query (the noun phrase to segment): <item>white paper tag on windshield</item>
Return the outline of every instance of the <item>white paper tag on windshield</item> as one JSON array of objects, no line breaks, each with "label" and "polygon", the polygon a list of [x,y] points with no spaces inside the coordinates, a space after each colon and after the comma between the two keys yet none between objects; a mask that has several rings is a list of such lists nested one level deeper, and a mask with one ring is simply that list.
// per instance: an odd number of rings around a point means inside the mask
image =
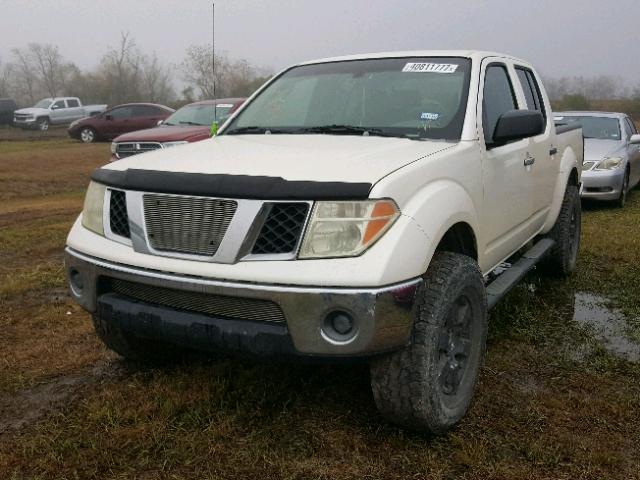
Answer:
[{"label": "white paper tag on windshield", "polygon": [[457,69],[459,65],[453,64],[425,63],[406,63],[401,72],[420,73],[454,73]]}]

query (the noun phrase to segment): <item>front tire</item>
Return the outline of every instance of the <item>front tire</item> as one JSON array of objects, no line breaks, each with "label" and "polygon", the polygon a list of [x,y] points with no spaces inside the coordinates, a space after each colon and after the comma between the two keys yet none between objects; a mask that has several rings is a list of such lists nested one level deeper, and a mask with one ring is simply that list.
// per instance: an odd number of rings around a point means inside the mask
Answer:
[{"label": "front tire", "polygon": [[174,362],[185,356],[186,350],[173,345],[140,338],[132,335],[116,326],[110,324],[94,313],[92,317],[95,330],[98,336],[106,346],[128,360],[146,364],[165,364]]},{"label": "front tire", "polygon": [[80,132],[79,139],[84,143],[93,143],[97,140],[97,136],[96,132],[93,128],[89,127],[84,127]]},{"label": "front tire", "polygon": [[47,118],[40,118],[38,122],[38,129],[43,132],[48,131],[50,124],[49,119]]},{"label": "front tire", "polygon": [[483,278],[476,262],[471,257],[447,252],[437,252],[434,256],[416,298],[414,326],[410,343],[404,349],[373,361],[371,365],[371,380],[374,399],[381,414],[391,422],[405,428],[439,434],[444,432],[456,425],[468,411],[484,354],[487,331],[487,306]]},{"label": "front tire", "polygon": [[629,188],[630,172],[628,167],[625,171],[625,175],[623,181],[619,198],[615,201],[615,205],[619,208],[623,208],[626,204]]},{"label": "front tire", "polygon": [[581,227],[581,205],[578,187],[574,185],[567,185],[560,212],[558,217],[554,226],[548,235],[556,243],[551,251],[541,264],[542,269],[551,276],[560,277],[566,277],[575,271],[580,241]]}]

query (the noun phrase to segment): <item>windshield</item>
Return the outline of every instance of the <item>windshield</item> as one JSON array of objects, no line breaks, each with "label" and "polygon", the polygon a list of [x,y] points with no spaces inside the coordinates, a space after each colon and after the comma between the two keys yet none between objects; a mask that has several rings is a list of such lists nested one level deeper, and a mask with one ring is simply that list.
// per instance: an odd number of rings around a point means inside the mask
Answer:
[{"label": "windshield", "polygon": [[233,107],[233,104],[218,104],[214,114],[214,104],[193,104],[182,107],[170,116],[164,123],[166,125],[192,125],[211,126],[215,118],[220,126],[229,117],[229,113]]},{"label": "windshield", "polygon": [[620,140],[621,138],[620,126],[617,118],[588,116],[560,116],[555,119],[557,123],[566,124],[580,122],[582,126],[584,138],[600,139],[605,140]]},{"label": "windshield", "polygon": [[44,99],[35,104],[34,108],[40,108],[47,109],[51,105],[52,101],[49,99]]},{"label": "windshield", "polygon": [[316,133],[395,136],[411,138],[460,139],[464,119],[470,72],[470,60],[461,58],[422,57],[361,60],[307,65],[292,68],[275,80],[242,111],[224,133]]}]

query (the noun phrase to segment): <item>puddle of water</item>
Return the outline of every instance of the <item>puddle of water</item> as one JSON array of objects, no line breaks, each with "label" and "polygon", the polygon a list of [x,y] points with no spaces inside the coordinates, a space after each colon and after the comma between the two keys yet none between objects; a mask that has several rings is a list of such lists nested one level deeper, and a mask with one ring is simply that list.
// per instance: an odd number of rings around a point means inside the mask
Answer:
[{"label": "puddle of water", "polygon": [[626,336],[625,331],[627,324],[625,317],[621,312],[607,308],[608,298],[584,292],[579,292],[575,294],[574,314],[573,319],[580,324],[588,326],[598,341],[602,343],[605,349],[617,356],[635,362],[640,362],[640,344],[633,341]]}]

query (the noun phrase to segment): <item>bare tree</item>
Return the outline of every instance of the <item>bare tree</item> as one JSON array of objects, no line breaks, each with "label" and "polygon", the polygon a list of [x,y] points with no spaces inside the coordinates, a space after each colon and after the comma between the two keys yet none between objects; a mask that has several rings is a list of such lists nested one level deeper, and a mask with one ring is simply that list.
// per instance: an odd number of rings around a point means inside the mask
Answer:
[{"label": "bare tree", "polygon": [[143,96],[150,102],[159,103],[168,103],[175,97],[172,84],[172,76],[169,67],[161,64],[155,52],[152,56],[146,57],[142,63],[142,84],[141,88]]},{"label": "bare tree", "polygon": [[118,46],[108,51],[103,57],[101,61],[100,73],[105,79],[110,88],[109,103],[113,104],[136,100],[139,100],[139,88],[142,56],[128,32],[123,32]]},{"label": "bare tree", "polygon": [[16,92],[18,97],[25,100],[29,103],[33,104],[36,100],[36,86],[37,82],[36,71],[31,60],[29,53],[25,49],[14,48],[12,52],[15,62],[15,77],[14,77]]},{"label": "bare tree", "polygon": [[7,97],[11,96],[10,92],[11,88],[11,81],[13,73],[13,68],[12,64],[4,62],[0,58],[0,97]]},{"label": "bare tree", "polygon": [[200,98],[205,98],[241,96],[246,96],[250,94],[268,78],[267,72],[260,72],[244,60],[231,61],[226,55],[215,54],[215,80],[213,72],[213,58],[211,52],[211,46],[204,45],[200,46],[192,45],[187,50],[186,57],[182,64],[183,73],[183,80],[198,91]]},{"label": "bare tree", "polygon": [[56,46],[48,44],[32,43],[28,45],[29,59],[32,62],[43,91],[50,97],[56,97],[62,95],[66,77],[71,66],[67,64]]}]

